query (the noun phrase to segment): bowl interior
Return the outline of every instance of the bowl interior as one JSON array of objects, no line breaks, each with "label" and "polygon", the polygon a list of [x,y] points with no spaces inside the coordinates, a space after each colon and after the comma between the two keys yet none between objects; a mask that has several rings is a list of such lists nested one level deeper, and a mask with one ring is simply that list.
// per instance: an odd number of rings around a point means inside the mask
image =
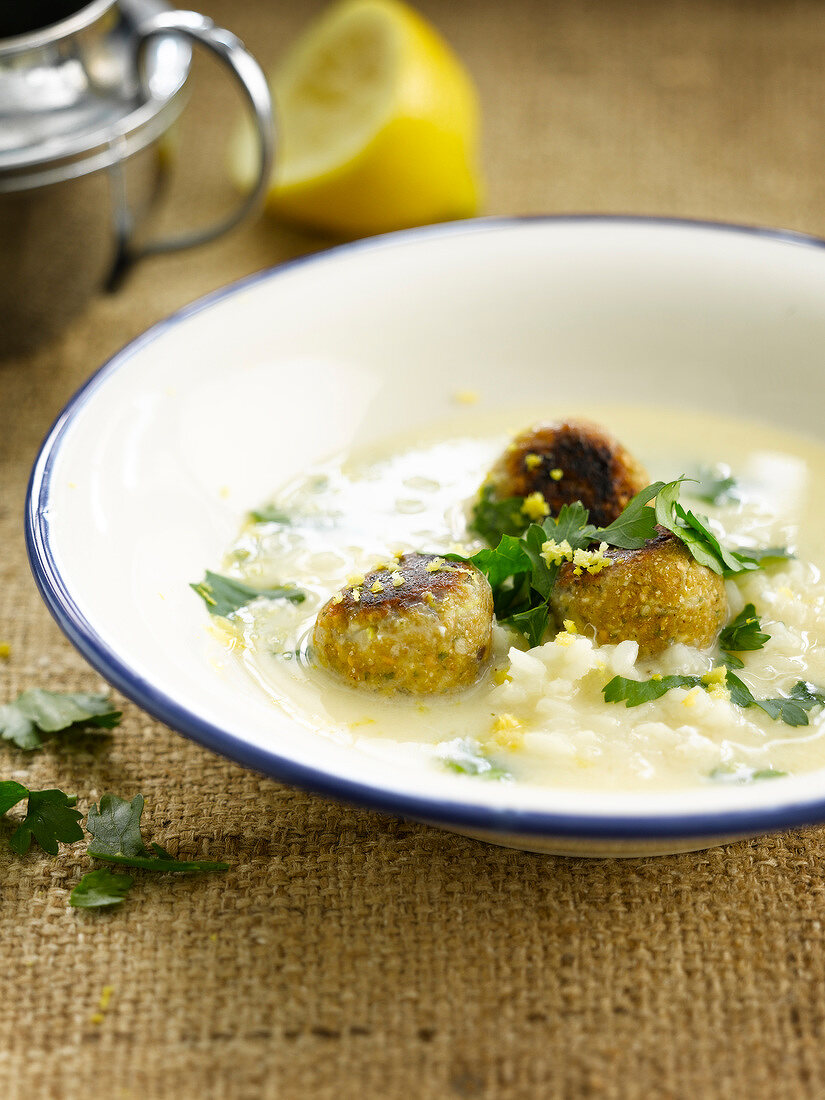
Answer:
[{"label": "bowl interior", "polygon": [[[408,233],[344,248],[264,274],[201,303],[156,327],[121,353],[78,394],[46,443],[34,471],[30,504],[31,549],[38,581],[61,625],[105,676],[157,716],[210,746],[256,768],[327,791],[439,821],[462,821],[493,829],[530,813],[533,828],[556,815],[593,822],[648,820],[657,829],[681,816],[732,814],[813,804],[823,778],[814,774],[768,784],[639,797],[475,784],[371,758],[299,725],[271,705],[209,633],[206,613],[188,585],[219,564],[246,511],[311,463],[340,451],[428,428],[436,421],[477,424],[492,410],[561,409],[615,401],[684,407],[767,421],[820,439],[825,335],[825,252],[813,241],[721,227],[615,219],[546,219],[479,223]],[[470,388],[482,397],[473,412],[458,410],[453,395]]]}]

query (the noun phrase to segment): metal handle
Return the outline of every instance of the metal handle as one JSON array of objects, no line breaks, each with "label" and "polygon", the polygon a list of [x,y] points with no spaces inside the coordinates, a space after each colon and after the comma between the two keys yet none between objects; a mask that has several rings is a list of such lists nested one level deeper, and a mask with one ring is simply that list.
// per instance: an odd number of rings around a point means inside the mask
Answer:
[{"label": "metal handle", "polygon": [[184,249],[211,241],[234,227],[262,203],[267,191],[272,171],[275,139],[271,97],[266,78],[261,68],[237,36],[213,23],[211,19],[192,11],[161,11],[141,21],[136,29],[140,40],[138,60],[140,65],[148,41],[157,36],[179,34],[210,49],[229,69],[238,83],[252,111],[258,140],[259,170],[255,186],[231,214],[212,226],[168,238],[163,238],[134,246],[128,245],[129,261],[148,255]]}]

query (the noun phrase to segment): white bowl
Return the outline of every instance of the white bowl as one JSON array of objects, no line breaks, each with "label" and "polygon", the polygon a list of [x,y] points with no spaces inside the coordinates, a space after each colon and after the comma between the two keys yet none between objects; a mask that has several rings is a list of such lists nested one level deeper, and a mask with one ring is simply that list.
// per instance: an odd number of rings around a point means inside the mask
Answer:
[{"label": "white bowl", "polygon": [[524,849],[594,855],[673,852],[825,819],[822,772],[743,787],[726,786],[661,794],[569,792],[444,778],[374,758],[300,726],[275,707],[232,662],[217,671],[218,646],[206,630],[204,607],[187,586],[219,563],[247,511],[311,461],[455,415],[454,391],[471,388],[520,406],[626,400],[630,393],[653,405],[673,404],[758,418],[824,438],[825,258],[822,242],[786,233],[662,220],[588,217],[479,221],[396,234],[343,247],[267,271],[203,299],[148,331],[109,361],[70,402],[43,445],[32,474],[27,513],[29,552],[38,586],[61,627],[98,672],[147,711],[192,739],[251,768],[325,794]]}]

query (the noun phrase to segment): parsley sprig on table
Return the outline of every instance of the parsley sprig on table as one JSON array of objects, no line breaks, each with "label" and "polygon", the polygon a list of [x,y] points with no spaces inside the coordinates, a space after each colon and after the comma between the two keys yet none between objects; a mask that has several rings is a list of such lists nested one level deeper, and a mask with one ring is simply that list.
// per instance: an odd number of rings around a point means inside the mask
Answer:
[{"label": "parsley sprig on table", "polygon": [[68,904],[75,908],[102,908],[117,905],[122,902],[133,885],[134,880],[131,875],[114,873],[103,867],[85,874],[72,890]]},{"label": "parsley sprig on table", "polygon": [[[230,865],[222,862],[177,860],[158,844],[145,845],[139,828],[145,799],[139,794],[130,801],[106,793],[100,800],[100,808],[93,804],[88,813],[87,830],[92,838],[87,847],[87,855],[100,861],[119,864],[154,872],[194,874],[226,871]],[[84,833],[80,823],[83,815],[76,809],[77,797],[56,789],[34,791],[13,780],[0,781],[0,817],[27,798],[26,815],[9,838],[10,847],[21,856],[27,852],[33,839],[48,855],[57,856],[59,844],[70,844],[83,839]],[[85,874],[74,888],[69,902],[75,908],[99,908],[120,904],[133,884],[133,877],[101,868]]]},{"label": "parsley sprig on table", "polygon": [[10,741],[25,751],[32,751],[43,747],[39,732],[49,733],[72,729],[95,728],[109,730],[118,725],[122,716],[121,712],[113,708],[106,696],[93,694],[52,692],[42,689],[32,689],[22,693],[12,702],[0,705],[0,738]]},{"label": "parsley sprig on table", "polygon": [[88,845],[87,854],[93,858],[157,872],[192,873],[205,873],[226,871],[230,865],[222,862],[204,861],[183,861],[175,859],[159,845],[154,843],[148,849],[141,836],[140,821],[144,807],[144,797],[138,793],[130,802],[111,794],[104,794],[100,800],[100,808],[93,804],[88,813],[87,830],[93,839]]},{"label": "parsley sprig on table", "polygon": [[0,781],[0,817],[27,798],[26,815],[8,840],[13,850],[22,856],[27,852],[34,839],[47,854],[57,855],[59,844],[71,843],[83,839],[83,831],[79,823],[83,815],[75,809],[77,797],[55,789],[31,790],[14,780]]}]

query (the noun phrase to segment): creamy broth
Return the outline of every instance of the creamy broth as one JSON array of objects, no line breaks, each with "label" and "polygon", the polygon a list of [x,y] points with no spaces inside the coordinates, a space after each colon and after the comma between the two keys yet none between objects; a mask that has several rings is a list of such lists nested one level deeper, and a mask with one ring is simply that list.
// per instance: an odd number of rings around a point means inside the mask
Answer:
[{"label": "creamy broth", "polygon": [[[736,477],[742,500],[718,506],[697,503],[729,545],[789,546],[797,559],[727,582],[731,618],[750,600],[771,639],[761,651],[740,654],[746,667],[737,673],[759,698],[788,692],[800,678],[825,687],[825,648],[822,627],[825,590],[819,574],[825,559],[825,447],[767,427],[699,414],[647,409],[535,410],[503,418],[470,413],[426,436],[334,459],[274,493],[272,522],[248,523],[227,556],[223,571],[260,587],[293,581],[308,594],[304,604],[259,600],[238,611],[223,635],[262,691],[304,726],[405,767],[476,768],[480,758],[484,774],[460,779],[467,782],[503,781],[595,789],[662,789],[746,780],[825,767],[825,720],[819,707],[811,712],[809,726],[791,727],[752,707],[745,710],[700,689],[678,689],[633,709],[604,701],[600,690],[613,675],[702,674],[719,654],[674,645],[659,659],[636,662],[634,643],[597,647],[584,637],[562,634],[525,654],[525,644],[507,628],[495,627],[493,663],[478,684],[465,691],[440,697],[385,696],[347,686],[313,664],[309,641],[318,609],[355,573],[365,572],[396,551],[446,552],[461,544],[469,553],[482,545],[467,533],[468,509],[490,465],[515,432],[535,421],[582,414],[608,427],[646,466],[652,479],[668,480],[707,464],[725,463]],[[688,484],[681,495],[691,504]]]}]

